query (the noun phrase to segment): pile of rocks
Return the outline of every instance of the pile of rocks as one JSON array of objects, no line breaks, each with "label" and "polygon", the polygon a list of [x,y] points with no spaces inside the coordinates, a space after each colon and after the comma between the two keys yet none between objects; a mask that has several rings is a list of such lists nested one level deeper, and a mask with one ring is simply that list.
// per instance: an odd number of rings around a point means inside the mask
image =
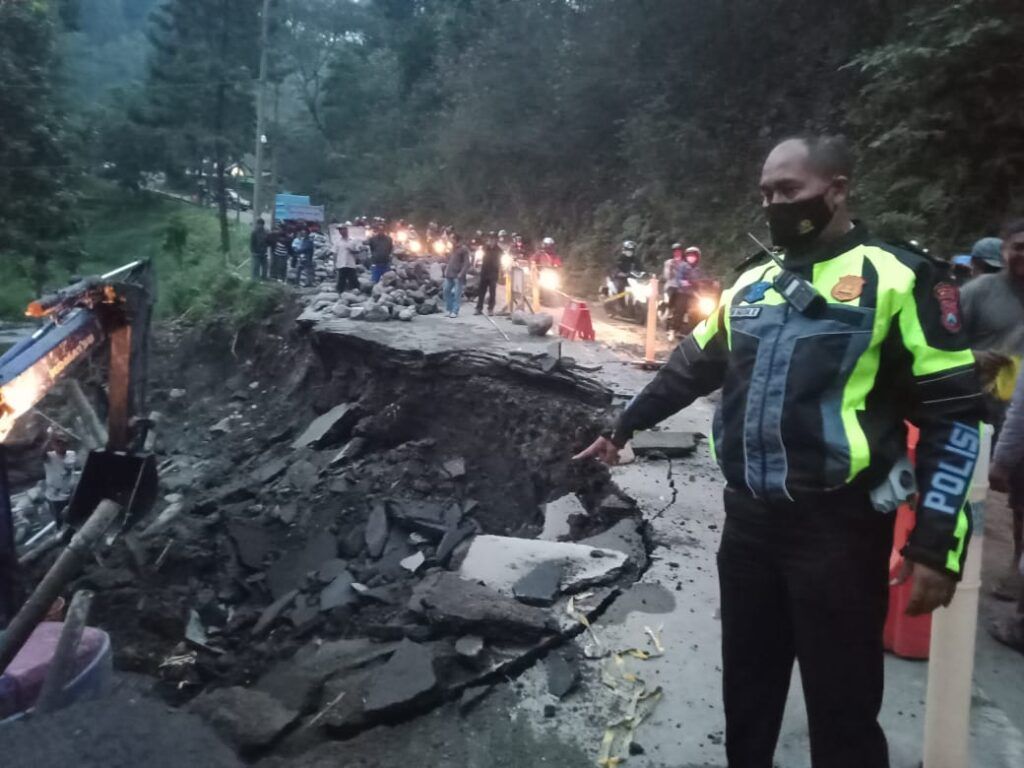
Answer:
[{"label": "pile of rocks", "polygon": [[423,261],[397,262],[391,271],[384,274],[378,283],[373,284],[368,271],[360,267],[358,291],[349,291],[339,294],[331,290],[320,290],[307,296],[309,310],[324,317],[331,315],[337,317],[379,322],[392,320],[411,321],[417,315],[435,314],[441,311],[443,304],[441,293],[443,281],[443,267],[440,263]]}]

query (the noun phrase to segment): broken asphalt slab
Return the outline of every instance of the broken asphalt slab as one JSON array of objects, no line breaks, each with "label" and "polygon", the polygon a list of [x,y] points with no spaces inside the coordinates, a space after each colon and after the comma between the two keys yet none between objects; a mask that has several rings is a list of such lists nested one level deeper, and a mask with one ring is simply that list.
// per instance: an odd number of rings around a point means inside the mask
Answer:
[{"label": "broken asphalt slab", "polygon": [[243,753],[271,746],[298,718],[298,712],[288,708],[269,694],[259,690],[236,687],[231,687],[205,692],[190,703],[188,709],[205,720],[230,744]]},{"label": "broken asphalt slab", "polygon": [[457,634],[473,633],[488,638],[504,640],[537,638],[555,632],[556,628],[549,613],[541,609],[526,606],[485,586],[463,579],[450,571],[427,575],[415,588],[408,606],[411,610],[424,616],[431,624]]},{"label": "broken asphalt slab", "polygon": [[252,570],[258,570],[263,567],[266,557],[275,548],[275,539],[272,533],[267,527],[256,522],[243,519],[233,519],[228,522],[228,534],[235,545],[238,558],[242,565]]},{"label": "broken asphalt slab", "polygon": [[574,647],[570,644],[567,649],[563,649],[552,651],[545,660],[549,693],[560,699],[569,694],[580,682],[581,674],[579,659]]},{"label": "broken asphalt slab", "polygon": [[326,562],[337,558],[337,540],[332,536],[327,534],[313,533],[303,547],[287,551],[266,570],[267,584],[273,596],[278,597],[291,590],[302,586],[310,572],[316,571]]},{"label": "broken asphalt slab", "polygon": [[555,562],[564,566],[560,590],[567,593],[576,592],[591,586],[607,583],[614,580],[621,574],[627,558],[622,552],[596,548],[580,544],[487,535],[474,538],[458,573],[463,579],[479,582],[506,596],[514,596],[514,587],[520,579],[542,563]]},{"label": "broken asphalt slab", "polygon": [[397,643],[376,643],[366,639],[353,639],[322,642],[314,641],[304,646],[290,659],[280,662],[263,675],[256,684],[255,688],[269,694],[280,701],[287,708],[305,713],[314,709],[326,682],[336,676],[353,670],[360,669],[389,657],[397,647]]},{"label": "broken asphalt slab", "polygon": [[449,530],[458,525],[462,517],[462,510],[457,502],[443,502],[426,500],[392,499],[387,502],[389,518],[398,522],[410,530],[421,534],[435,540],[442,538]]},{"label": "broken asphalt slab", "polygon": [[385,546],[388,540],[388,517],[385,504],[376,501],[373,506],[366,526],[365,537],[368,555],[373,558],[378,558],[383,554]]},{"label": "broken asphalt slab", "polygon": [[568,493],[544,505],[544,527],[538,538],[549,541],[557,541],[563,538],[568,538],[571,534],[572,519],[577,516],[587,516],[587,510],[576,494]]},{"label": "broken asphalt slab", "polygon": [[321,591],[319,601],[320,611],[329,611],[341,607],[353,606],[359,602],[359,596],[353,588],[354,578],[347,570],[337,575],[332,582]]},{"label": "broken asphalt slab", "polygon": [[602,549],[613,550],[624,553],[632,565],[640,571],[646,570],[648,562],[647,548],[641,528],[642,524],[639,520],[632,518],[624,518],[603,533],[581,540],[580,544]]},{"label": "broken asphalt slab", "polygon": [[697,433],[689,432],[663,431],[643,431],[635,434],[631,442],[632,449],[637,456],[648,456],[652,454],[660,454],[668,458],[678,458],[688,456],[694,453],[697,447]]},{"label": "broken asphalt slab", "polygon": [[513,593],[516,599],[525,604],[538,607],[547,607],[553,605],[558,596],[565,569],[565,564],[557,561],[547,561],[539,564],[514,584]]},{"label": "broken asphalt slab", "polygon": [[275,458],[263,464],[252,472],[252,478],[255,483],[262,485],[275,479],[281,475],[287,470],[289,463],[287,459],[283,458]]},{"label": "broken asphalt slab", "polygon": [[307,448],[322,448],[333,442],[339,442],[346,439],[360,416],[359,411],[355,403],[344,403],[334,407],[311,422],[303,433],[292,442],[292,449]]},{"label": "broken asphalt slab", "polygon": [[436,689],[438,681],[434,668],[434,655],[430,647],[405,640],[400,645],[388,661],[374,673],[370,680],[363,711],[370,717],[410,710]]}]

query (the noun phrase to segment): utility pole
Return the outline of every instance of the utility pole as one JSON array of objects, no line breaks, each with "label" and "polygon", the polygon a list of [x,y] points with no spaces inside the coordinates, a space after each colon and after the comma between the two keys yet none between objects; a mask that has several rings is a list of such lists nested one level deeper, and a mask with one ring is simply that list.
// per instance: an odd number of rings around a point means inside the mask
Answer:
[{"label": "utility pole", "polygon": [[265,123],[266,101],[265,95],[268,64],[268,46],[270,13],[272,0],[263,0],[261,20],[259,78],[257,96],[257,103],[255,149],[255,172],[253,203],[254,219],[262,215],[264,201],[264,182],[263,175],[265,136]]}]

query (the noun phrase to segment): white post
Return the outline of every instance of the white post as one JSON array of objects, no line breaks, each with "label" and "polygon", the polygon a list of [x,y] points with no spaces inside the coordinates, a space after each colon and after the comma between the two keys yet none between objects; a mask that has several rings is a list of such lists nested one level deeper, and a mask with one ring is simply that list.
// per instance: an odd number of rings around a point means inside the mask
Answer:
[{"label": "white post", "polygon": [[969,768],[969,731],[973,673],[984,535],[984,506],[988,488],[988,475],[993,429],[985,424],[981,429],[980,452],[969,497],[974,512],[972,536],[961,582],[949,607],[937,610],[933,615],[928,669],[923,764],[924,768]]}]

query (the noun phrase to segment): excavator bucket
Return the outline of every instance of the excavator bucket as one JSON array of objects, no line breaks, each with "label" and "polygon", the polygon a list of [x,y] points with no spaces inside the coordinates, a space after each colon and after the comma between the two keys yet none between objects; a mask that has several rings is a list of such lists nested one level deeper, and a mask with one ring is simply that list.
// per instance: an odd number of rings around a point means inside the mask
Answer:
[{"label": "excavator bucket", "polygon": [[89,517],[103,499],[109,499],[121,505],[125,512],[122,529],[132,525],[152,508],[156,500],[158,491],[158,481],[155,457],[151,454],[136,455],[108,450],[94,450],[87,455],[82,474],[69,502],[65,516],[65,522],[77,527]]}]

